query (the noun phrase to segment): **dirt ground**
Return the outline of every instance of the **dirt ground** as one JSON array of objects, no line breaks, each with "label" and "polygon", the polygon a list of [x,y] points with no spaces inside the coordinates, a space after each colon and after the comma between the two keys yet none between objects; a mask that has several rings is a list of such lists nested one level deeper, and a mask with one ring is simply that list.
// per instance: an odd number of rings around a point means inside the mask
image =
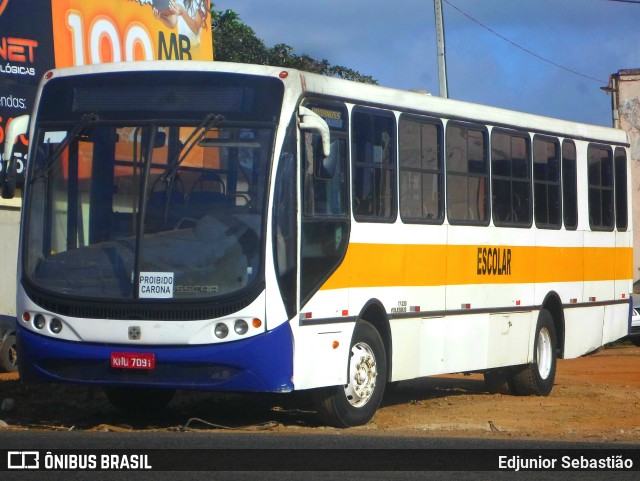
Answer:
[{"label": "dirt ground", "polygon": [[[608,348],[588,357],[559,361],[554,389],[548,397],[520,397],[487,393],[481,375],[447,375],[400,383],[395,391],[387,395],[371,423],[340,432],[353,435],[450,436],[640,443],[640,349],[628,344]],[[320,425],[305,398],[298,396],[245,396],[180,391],[167,409],[156,414],[131,416],[118,411],[109,404],[100,389],[92,390],[82,386],[52,385],[22,385],[16,374],[0,374],[0,430],[71,430],[104,431],[161,430],[183,431],[196,430],[233,430],[282,432],[287,433],[340,431]]]}]

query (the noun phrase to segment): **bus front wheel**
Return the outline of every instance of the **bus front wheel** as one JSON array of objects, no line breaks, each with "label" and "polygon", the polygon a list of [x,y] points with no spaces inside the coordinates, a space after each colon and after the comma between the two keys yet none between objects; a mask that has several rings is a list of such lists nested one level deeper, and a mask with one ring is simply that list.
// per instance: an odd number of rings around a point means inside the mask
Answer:
[{"label": "bus front wheel", "polygon": [[320,419],[327,424],[336,427],[343,428],[365,424],[372,419],[381,401],[385,387],[387,371],[385,350],[383,342],[377,330],[368,322],[361,320],[356,325],[351,344],[348,363],[348,384],[341,386],[333,386],[319,389],[314,392],[314,403]]},{"label": "bus front wheel", "polygon": [[557,359],[557,350],[556,334],[552,316],[547,310],[542,310],[539,315],[537,323],[533,349],[534,358],[532,363],[514,368],[513,373],[513,384],[516,395],[530,395],[547,396],[552,390],[555,378]]},{"label": "bus front wheel", "polygon": [[3,370],[7,372],[18,372],[18,360],[16,338],[15,334],[11,334],[5,338],[4,342],[0,341],[0,370]]}]

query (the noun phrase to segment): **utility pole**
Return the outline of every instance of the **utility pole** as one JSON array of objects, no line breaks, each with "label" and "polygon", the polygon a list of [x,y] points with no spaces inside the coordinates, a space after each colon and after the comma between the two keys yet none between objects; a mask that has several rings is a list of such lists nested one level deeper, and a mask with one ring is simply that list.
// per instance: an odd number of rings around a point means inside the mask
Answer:
[{"label": "utility pole", "polygon": [[444,21],[443,17],[442,4],[441,0],[434,0],[434,5],[436,29],[438,63],[439,79],[439,94],[441,97],[448,98],[448,92],[446,68],[445,40],[444,31]]}]

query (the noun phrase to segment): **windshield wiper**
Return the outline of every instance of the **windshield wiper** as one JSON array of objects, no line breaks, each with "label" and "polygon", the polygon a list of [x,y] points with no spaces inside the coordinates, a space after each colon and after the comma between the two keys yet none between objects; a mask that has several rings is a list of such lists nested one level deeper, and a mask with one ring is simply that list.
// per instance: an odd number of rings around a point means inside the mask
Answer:
[{"label": "windshield wiper", "polygon": [[208,130],[216,124],[225,120],[224,116],[217,114],[209,113],[195,129],[187,139],[179,153],[169,164],[164,172],[160,175],[159,180],[166,182],[171,182],[171,180],[175,175],[178,168],[191,151],[202,139],[206,134]]},{"label": "windshield wiper", "polygon": [[82,133],[91,122],[95,122],[99,120],[99,117],[93,113],[82,115],[81,118],[66,135],[56,148],[49,158],[46,164],[41,170],[42,171],[36,173],[30,183],[34,183],[36,181],[46,177],[53,170],[64,151],[74,139]]}]

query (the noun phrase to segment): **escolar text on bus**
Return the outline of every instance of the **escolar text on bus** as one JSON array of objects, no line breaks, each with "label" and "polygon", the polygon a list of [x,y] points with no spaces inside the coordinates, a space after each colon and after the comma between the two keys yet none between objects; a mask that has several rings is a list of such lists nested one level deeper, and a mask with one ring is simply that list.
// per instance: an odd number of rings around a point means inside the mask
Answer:
[{"label": "escolar text on bus", "polygon": [[478,247],[477,254],[477,275],[511,275],[511,248],[485,247]]}]

